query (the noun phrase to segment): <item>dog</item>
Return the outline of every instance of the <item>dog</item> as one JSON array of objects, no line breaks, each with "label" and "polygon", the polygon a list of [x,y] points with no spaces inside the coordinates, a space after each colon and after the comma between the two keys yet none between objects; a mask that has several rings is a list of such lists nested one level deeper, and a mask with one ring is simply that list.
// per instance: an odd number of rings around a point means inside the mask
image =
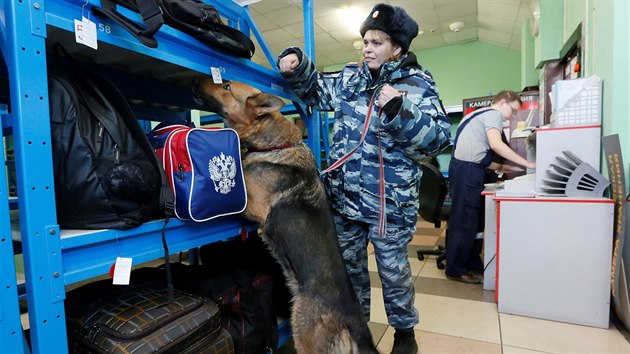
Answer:
[{"label": "dog", "polygon": [[262,238],[280,264],[293,296],[291,323],[295,348],[298,353],[331,354],[378,353],[373,343],[372,337],[345,268],[327,198],[312,151],[303,143],[301,131],[279,112],[285,103],[278,97],[261,91],[244,83],[226,81],[221,84],[214,84],[210,78],[196,79],[193,85],[194,98],[208,110],[216,113],[222,117],[226,125],[237,132],[241,141],[241,147],[248,150],[243,154],[242,161],[248,201],[244,216],[259,223],[263,230]]}]

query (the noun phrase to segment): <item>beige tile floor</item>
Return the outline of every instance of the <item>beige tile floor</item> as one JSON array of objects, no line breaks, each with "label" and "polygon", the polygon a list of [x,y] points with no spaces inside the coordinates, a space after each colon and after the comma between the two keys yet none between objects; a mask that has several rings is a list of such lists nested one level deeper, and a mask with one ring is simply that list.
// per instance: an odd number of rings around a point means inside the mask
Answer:
[{"label": "beige tile floor", "polygon": [[[416,255],[416,250],[420,247],[432,246],[443,241],[443,229],[435,229],[432,224],[421,222],[414,238],[409,247],[409,258],[415,278],[416,299],[415,303],[420,312],[420,322],[415,328],[420,353],[493,353],[516,354],[557,353],[609,353],[630,354],[630,334],[612,320],[608,329],[603,329],[512,315],[498,313],[493,292],[483,290],[481,285],[464,284],[447,280],[443,270],[437,269],[434,256],[420,262]],[[388,326],[382,302],[382,294],[376,271],[374,256],[370,255],[369,261],[372,283],[372,303],[370,327],[379,352],[385,354],[390,353],[393,343],[393,328]],[[276,353],[292,353],[291,342],[289,342]]]}]

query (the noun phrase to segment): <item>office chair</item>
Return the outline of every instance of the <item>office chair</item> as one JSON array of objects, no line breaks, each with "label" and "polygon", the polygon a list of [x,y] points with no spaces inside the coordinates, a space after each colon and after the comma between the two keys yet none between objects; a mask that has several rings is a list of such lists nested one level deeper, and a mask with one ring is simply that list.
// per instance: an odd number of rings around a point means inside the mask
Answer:
[{"label": "office chair", "polygon": [[[441,220],[447,220],[450,210],[450,201],[445,204],[445,200],[448,193],[448,184],[446,179],[438,168],[428,163],[422,163],[422,168],[423,174],[420,181],[419,214],[423,220],[433,223],[436,228],[441,228]],[[437,269],[445,269],[444,261],[446,257],[446,251],[444,246],[440,245],[431,249],[425,249],[417,250],[417,255],[419,260],[423,260],[426,255],[437,255]]]}]

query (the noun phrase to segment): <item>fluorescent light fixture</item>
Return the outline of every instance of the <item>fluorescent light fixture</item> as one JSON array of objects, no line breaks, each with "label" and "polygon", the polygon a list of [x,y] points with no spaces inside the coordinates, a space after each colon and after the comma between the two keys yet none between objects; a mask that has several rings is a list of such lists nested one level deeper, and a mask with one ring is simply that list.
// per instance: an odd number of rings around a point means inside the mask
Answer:
[{"label": "fluorescent light fixture", "polygon": [[348,6],[344,5],[339,9],[338,13],[339,19],[352,34],[359,35],[360,26],[367,16],[367,14],[362,11],[351,5]]}]

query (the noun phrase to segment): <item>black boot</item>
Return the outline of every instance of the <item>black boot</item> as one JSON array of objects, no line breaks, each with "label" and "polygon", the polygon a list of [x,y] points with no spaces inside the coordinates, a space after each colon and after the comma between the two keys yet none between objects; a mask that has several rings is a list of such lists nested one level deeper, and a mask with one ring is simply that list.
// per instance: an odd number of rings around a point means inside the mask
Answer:
[{"label": "black boot", "polygon": [[414,354],[418,353],[418,348],[417,344],[415,340],[415,333],[413,327],[408,329],[396,329],[394,336],[394,343],[393,348],[391,354]]}]

